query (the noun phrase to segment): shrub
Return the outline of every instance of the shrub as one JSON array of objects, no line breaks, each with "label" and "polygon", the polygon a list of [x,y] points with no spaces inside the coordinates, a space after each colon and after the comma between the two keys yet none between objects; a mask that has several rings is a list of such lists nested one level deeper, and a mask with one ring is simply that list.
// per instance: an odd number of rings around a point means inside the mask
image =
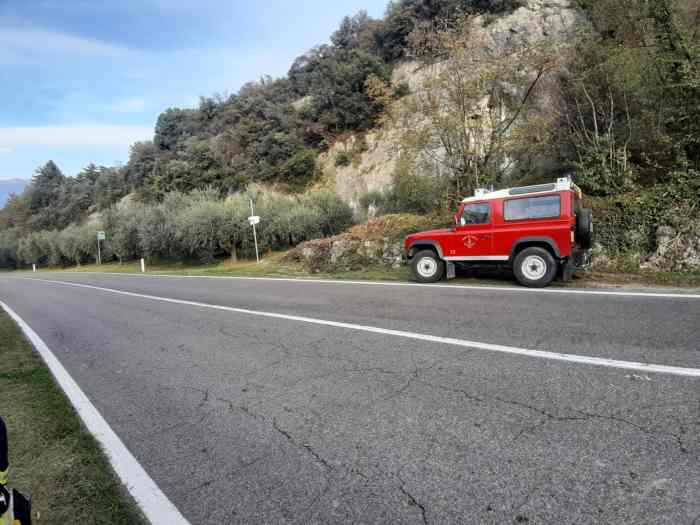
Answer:
[{"label": "shrub", "polygon": [[368,213],[370,206],[374,207],[376,215],[381,215],[401,213],[430,215],[439,214],[445,214],[450,203],[444,193],[445,187],[435,177],[417,174],[411,160],[403,155],[399,160],[392,176],[392,186],[383,192],[374,191],[361,196],[359,200],[361,208]]},{"label": "shrub", "polygon": [[335,160],[335,167],[345,167],[351,165],[351,156],[348,152],[343,151],[336,153]]},{"label": "shrub", "polygon": [[[325,236],[334,235],[339,233],[350,227],[353,223],[353,212],[350,206],[333,192],[324,191],[326,192],[317,192],[306,195],[301,198],[301,202],[317,210],[320,223],[321,234]],[[307,238],[313,238],[308,235]]]}]

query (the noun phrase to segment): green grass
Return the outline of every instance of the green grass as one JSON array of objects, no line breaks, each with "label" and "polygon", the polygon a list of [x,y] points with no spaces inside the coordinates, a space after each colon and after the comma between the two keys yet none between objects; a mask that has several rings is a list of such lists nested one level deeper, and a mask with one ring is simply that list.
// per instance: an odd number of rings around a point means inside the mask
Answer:
[{"label": "green grass", "polygon": [[[153,264],[147,264],[147,272],[152,273],[176,275],[244,276],[295,277],[345,279],[390,280],[406,280],[410,277],[407,267],[395,269],[378,265],[370,267],[365,270],[328,272],[310,272],[297,265],[283,262],[283,258],[286,253],[278,252],[265,255],[259,263],[250,260],[234,262],[227,259],[208,264],[173,262],[160,262]],[[125,273],[140,273],[140,262],[126,262],[122,264],[111,262],[99,266],[94,264],[68,268],[63,270],[67,272],[102,272]],[[39,272],[56,271],[56,268],[40,268]]]},{"label": "green grass", "polygon": [[[410,279],[409,269],[405,266],[395,268],[379,265],[371,266],[362,270],[344,271],[311,272],[295,264],[284,262],[285,251],[265,255],[261,262],[220,260],[210,264],[202,264],[194,262],[160,262],[153,264],[147,264],[147,272],[152,273],[179,275],[247,276],[318,278],[353,280],[373,280],[406,281]],[[638,286],[680,287],[689,288],[700,287],[700,272],[662,272],[645,270],[629,271],[597,269],[578,273],[571,283],[555,282],[555,286],[565,287]],[[511,284],[514,280],[507,272],[499,274],[491,271],[480,272],[473,275],[458,271],[458,278],[449,282],[453,284]],[[68,268],[66,272],[97,272],[140,273],[140,263],[132,261],[121,264],[112,262],[98,266],[94,264]],[[43,268],[38,271],[50,271],[55,269]]]},{"label": "green grass", "polygon": [[0,310],[0,412],[8,427],[10,450],[10,485],[27,494],[31,494],[33,501],[33,524],[75,523],[106,524],[131,524],[146,523],[141,514],[114,474],[106,458],[95,439],[83,428],[81,422],[41,359],[33,350],[9,316]]}]

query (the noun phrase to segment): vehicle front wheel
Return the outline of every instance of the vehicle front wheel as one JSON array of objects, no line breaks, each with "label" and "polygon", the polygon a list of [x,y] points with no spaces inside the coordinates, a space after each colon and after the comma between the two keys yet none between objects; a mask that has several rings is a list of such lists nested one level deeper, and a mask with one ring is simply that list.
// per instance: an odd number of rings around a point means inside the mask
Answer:
[{"label": "vehicle front wheel", "polygon": [[436,253],[431,250],[422,250],[414,256],[411,263],[412,273],[415,280],[422,283],[429,283],[436,282],[442,279],[445,269],[444,261],[439,258]]},{"label": "vehicle front wheel", "polygon": [[547,287],[554,279],[557,272],[557,266],[554,258],[549,251],[540,247],[530,247],[519,252],[514,261],[513,266],[513,271],[518,282],[522,285],[527,287],[538,288]]}]

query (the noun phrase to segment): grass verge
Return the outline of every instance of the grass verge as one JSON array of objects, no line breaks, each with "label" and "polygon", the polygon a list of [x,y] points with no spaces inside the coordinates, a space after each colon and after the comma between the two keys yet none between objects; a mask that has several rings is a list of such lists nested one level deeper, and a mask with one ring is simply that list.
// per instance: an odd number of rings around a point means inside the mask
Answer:
[{"label": "grass verge", "polygon": [[[234,262],[224,260],[209,264],[162,262],[147,265],[147,272],[154,273],[180,275],[243,276],[251,276],[325,278],[331,279],[405,281],[411,280],[408,267],[393,268],[377,265],[354,271],[310,272],[299,266],[283,261],[285,253],[272,253],[265,256],[259,264],[254,261],[242,261]],[[622,272],[595,270],[577,273],[572,283],[555,282],[554,286],[565,287],[651,287],[700,288],[700,273],[662,272],[643,270],[632,272]],[[470,272],[458,272],[458,278],[449,282],[455,284],[513,284],[513,277],[507,272],[482,271]],[[93,264],[69,268],[64,271],[71,272],[95,272],[140,273],[139,262],[128,262],[121,264],[112,262],[98,266]],[[43,268],[39,271],[55,271],[56,269]]]},{"label": "grass verge", "polygon": [[53,379],[50,372],[9,316],[0,309],[0,390],[2,402],[0,412],[8,427],[10,450],[10,485],[27,494],[31,494],[33,501],[32,519],[35,524],[77,523],[104,524],[137,524],[146,522],[140,512],[114,474],[98,443],[84,428],[79,418]]}]

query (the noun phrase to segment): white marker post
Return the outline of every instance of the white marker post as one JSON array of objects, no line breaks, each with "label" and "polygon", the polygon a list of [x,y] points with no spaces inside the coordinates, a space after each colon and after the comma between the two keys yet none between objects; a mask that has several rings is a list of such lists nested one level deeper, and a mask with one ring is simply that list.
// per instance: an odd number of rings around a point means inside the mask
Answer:
[{"label": "white marker post", "polygon": [[36,269],[36,264],[32,264],[33,271],[35,274],[37,270]]},{"label": "white marker post", "polygon": [[256,224],[259,224],[260,220],[260,217],[255,215],[253,202],[251,197],[250,201],[251,211],[251,215],[248,219],[249,224],[252,226],[253,230],[254,241],[256,254],[256,260],[259,264],[260,260],[258,249],[256,230]]},{"label": "white marker post", "polygon": [[98,231],[97,234],[97,264],[101,266],[101,254],[100,241],[104,241],[106,239],[105,232],[103,231]]},{"label": "white marker post", "polygon": [[142,273],[145,273],[145,262],[144,258],[141,258],[140,262],[141,270]]}]

